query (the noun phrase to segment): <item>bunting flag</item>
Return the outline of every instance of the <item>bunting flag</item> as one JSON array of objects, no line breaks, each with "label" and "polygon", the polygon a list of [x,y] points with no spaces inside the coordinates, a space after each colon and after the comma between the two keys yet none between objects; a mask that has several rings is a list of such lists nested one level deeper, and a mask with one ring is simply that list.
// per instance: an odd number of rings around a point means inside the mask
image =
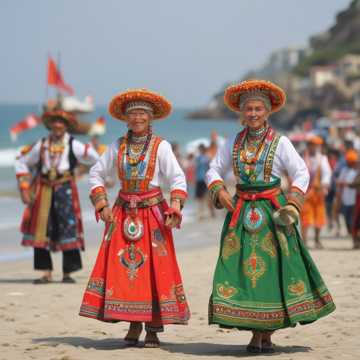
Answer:
[{"label": "bunting flag", "polygon": [[88,135],[93,136],[95,135],[100,136],[105,134],[106,132],[106,122],[104,117],[102,116],[98,118],[97,119],[97,120],[92,124],[88,133]]},{"label": "bunting flag", "polygon": [[17,139],[18,134],[26,130],[28,130],[37,126],[41,123],[41,119],[40,117],[36,115],[31,113],[32,114],[29,114],[23,119],[10,128],[10,134],[12,141],[16,141]]},{"label": "bunting flag", "polygon": [[48,68],[47,79],[48,85],[55,86],[58,90],[66,92],[71,95],[73,95],[74,91],[72,87],[66,83],[65,82],[61,73],[57,68],[55,61],[50,57],[48,59]]}]

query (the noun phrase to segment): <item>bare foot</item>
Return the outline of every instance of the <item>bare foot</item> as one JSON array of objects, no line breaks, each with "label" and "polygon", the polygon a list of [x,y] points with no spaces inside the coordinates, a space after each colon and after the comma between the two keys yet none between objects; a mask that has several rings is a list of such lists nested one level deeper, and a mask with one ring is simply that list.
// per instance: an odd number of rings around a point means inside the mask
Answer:
[{"label": "bare foot", "polygon": [[136,346],[138,342],[140,336],[143,329],[142,323],[140,322],[131,322],[130,325],[128,332],[124,339],[128,346]]},{"label": "bare foot", "polygon": [[315,242],[315,248],[318,249],[324,249],[324,248],[321,242],[319,241],[320,242]]},{"label": "bare foot", "polygon": [[160,341],[158,337],[156,332],[148,331],[146,334],[145,338],[144,347],[149,348],[156,348],[160,347]]},{"label": "bare foot", "polygon": [[271,337],[274,332],[275,331],[266,331],[268,332],[264,332],[262,336],[262,352],[265,353],[271,353],[275,352],[274,345],[272,342]]},{"label": "bare foot", "polygon": [[246,348],[247,352],[252,353],[261,353],[262,345],[262,333],[259,331],[253,331],[253,335],[249,343]]}]

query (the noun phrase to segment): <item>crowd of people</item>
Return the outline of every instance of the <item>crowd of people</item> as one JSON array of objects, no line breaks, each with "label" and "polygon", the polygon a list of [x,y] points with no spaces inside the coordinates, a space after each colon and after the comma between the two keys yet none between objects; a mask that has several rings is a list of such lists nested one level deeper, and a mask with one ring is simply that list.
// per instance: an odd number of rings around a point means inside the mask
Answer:
[{"label": "crowd of people", "polygon": [[173,143],[172,147],[175,155],[185,174],[190,194],[193,194],[197,204],[196,214],[197,220],[203,220],[207,218],[206,209],[207,207],[209,215],[213,218],[216,216],[214,207],[209,195],[207,185],[205,180],[207,171],[209,170],[210,163],[215,157],[219,145],[218,140],[218,135],[216,131],[212,131],[210,137],[209,145],[201,142],[194,150],[189,152],[185,157],[183,157],[177,143]]},{"label": "crowd of people", "polygon": [[302,153],[302,155],[309,170],[311,179],[309,188],[307,192],[303,209],[301,215],[302,237],[304,242],[308,244],[308,232],[309,228],[314,228],[315,234],[315,247],[320,249],[323,248],[321,240],[321,233],[326,225],[329,231],[332,231],[334,236],[339,237],[341,233],[341,218],[343,217],[347,233],[352,239],[354,249],[360,249],[360,210],[360,196],[359,198],[360,187],[359,149],[355,149],[353,141],[346,140],[339,146],[335,147],[325,142],[323,137],[316,135],[308,135],[306,143],[306,147]]}]

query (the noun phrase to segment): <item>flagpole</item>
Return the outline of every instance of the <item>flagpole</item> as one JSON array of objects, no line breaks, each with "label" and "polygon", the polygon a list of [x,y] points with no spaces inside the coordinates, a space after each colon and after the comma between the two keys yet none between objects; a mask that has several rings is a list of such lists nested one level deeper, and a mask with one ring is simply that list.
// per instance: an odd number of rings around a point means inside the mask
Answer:
[{"label": "flagpole", "polygon": [[[61,53],[62,52],[58,51],[58,57],[57,68],[60,75],[61,73]],[[57,101],[60,106],[62,102],[62,95],[59,89],[57,87]]]},{"label": "flagpole", "polygon": [[48,97],[49,89],[48,79],[49,75],[49,66],[50,52],[47,53],[46,66],[47,66],[46,79],[45,96],[45,101],[43,107],[44,108],[48,107],[47,106]]}]

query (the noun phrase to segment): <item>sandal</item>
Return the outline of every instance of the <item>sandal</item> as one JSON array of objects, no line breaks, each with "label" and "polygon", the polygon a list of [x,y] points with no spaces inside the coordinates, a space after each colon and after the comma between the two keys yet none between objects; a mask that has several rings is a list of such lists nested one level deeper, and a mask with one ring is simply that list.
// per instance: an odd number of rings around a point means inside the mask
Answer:
[{"label": "sandal", "polygon": [[62,282],[63,283],[73,284],[76,283],[76,280],[69,276],[65,276],[67,277],[63,277]]},{"label": "sandal", "polygon": [[33,284],[48,284],[52,282],[53,281],[49,278],[45,276],[41,277],[37,279],[33,280]]}]

